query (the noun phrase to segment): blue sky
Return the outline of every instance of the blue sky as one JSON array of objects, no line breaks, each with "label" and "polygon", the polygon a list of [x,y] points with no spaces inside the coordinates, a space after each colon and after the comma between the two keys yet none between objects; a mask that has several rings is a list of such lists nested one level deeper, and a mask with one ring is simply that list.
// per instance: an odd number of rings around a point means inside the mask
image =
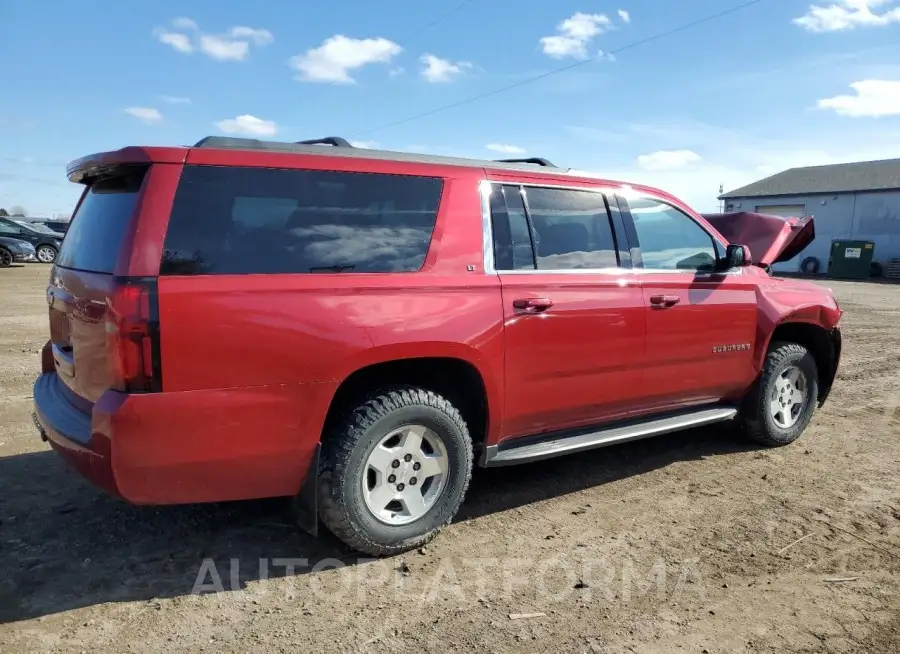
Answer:
[{"label": "blue sky", "polygon": [[[737,4],[741,0],[553,0],[436,0],[211,2],[199,1],[41,3],[30,0],[4,0],[0,5],[5,100],[0,106],[0,206],[22,205],[35,217],[68,213],[80,189],[65,180],[64,163],[84,154],[132,145],[190,144],[207,135],[229,133],[290,140],[337,134],[373,147],[479,157],[542,155],[561,165],[662,187],[702,210],[714,209],[719,183],[729,189],[792,166],[900,156],[900,0],[768,0],[692,29],[609,55],[621,48]],[[590,58],[594,59],[565,72],[430,116],[381,129],[385,125]]]}]

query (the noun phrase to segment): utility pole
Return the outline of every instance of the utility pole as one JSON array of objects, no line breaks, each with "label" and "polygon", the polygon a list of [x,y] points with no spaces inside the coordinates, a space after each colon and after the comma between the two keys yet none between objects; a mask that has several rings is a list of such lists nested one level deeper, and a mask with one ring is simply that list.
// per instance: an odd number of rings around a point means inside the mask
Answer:
[{"label": "utility pole", "polygon": [[[724,200],[720,200],[719,203],[720,213],[724,213]],[[724,184],[720,182],[719,192],[719,196],[721,196],[724,192]]]}]

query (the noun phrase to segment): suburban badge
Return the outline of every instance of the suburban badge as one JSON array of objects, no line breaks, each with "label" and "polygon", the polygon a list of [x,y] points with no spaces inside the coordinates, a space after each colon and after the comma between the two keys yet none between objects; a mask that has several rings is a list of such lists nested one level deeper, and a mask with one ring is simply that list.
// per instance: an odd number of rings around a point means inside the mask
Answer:
[{"label": "suburban badge", "polygon": [[734,344],[714,346],[712,349],[713,353],[720,353],[738,351],[750,350],[752,345],[745,343],[743,344]]}]

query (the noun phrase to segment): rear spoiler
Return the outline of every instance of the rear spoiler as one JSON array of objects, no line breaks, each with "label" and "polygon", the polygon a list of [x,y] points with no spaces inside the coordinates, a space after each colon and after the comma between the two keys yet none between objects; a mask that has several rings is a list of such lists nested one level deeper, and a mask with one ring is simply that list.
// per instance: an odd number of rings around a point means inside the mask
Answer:
[{"label": "rear spoiler", "polygon": [[94,179],[107,175],[113,170],[122,166],[147,165],[154,163],[184,163],[188,152],[186,148],[129,146],[118,150],[93,154],[71,161],[67,166],[67,178],[74,183],[87,183]]}]

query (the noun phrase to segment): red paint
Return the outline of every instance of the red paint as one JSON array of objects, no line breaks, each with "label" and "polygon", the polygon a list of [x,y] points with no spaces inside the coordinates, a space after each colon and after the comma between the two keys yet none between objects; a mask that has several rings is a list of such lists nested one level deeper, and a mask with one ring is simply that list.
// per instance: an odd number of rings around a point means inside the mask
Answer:
[{"label": "red paint", "polygon": [[[671,196],[654,189],[571,175],[329,156],[181,148],[128,148],[75,161],[68,170],[75,181],[117,164],[152,163],[138,197],[136,213],[114,270],[120,276],[156,279],[169,215],[184,163],[438,175],[444,179],[444,189],[430,250],[420,272],[396,274],[326,274],[161,277],[156,280],[163,393],[129,393],[113,390],[116,372],[107,340],[107,312],[124,300],[112,276],[56,268],[51,280],[50,340],[58,346],[77,341],[72,375],[62,373],[48,345],[42,354],[43,379],[59,375],[54,393],[36,396],[38,418],[51,443],[83,474],[132,502],[153,504],[228,500],[296,494],[304,480],[335,392],[352,373],[373,364],[409,358],[446,357],[467,361],[482,376],[489,404],[486,443],[741,396],[757,376],[773,329],[789,320],[833,329],[842,313],[827,290],[802,282],[773,279],[756,266],[743,269],[742,274],[699,278],[690,273],[651,274],[625,269],[612,273],[484,274],[480,184],[483,180],[572,186],[611,192],[644,192],[677,206],[719,236],[703,218]],[[76,408],[90,421],[89,446],[78,445],[49,415],[63,403]],[[742,344],[750,348],[715,354],[715,346]],[[135,360],[149,370],[152,347]]]}]

